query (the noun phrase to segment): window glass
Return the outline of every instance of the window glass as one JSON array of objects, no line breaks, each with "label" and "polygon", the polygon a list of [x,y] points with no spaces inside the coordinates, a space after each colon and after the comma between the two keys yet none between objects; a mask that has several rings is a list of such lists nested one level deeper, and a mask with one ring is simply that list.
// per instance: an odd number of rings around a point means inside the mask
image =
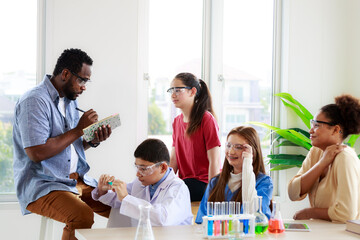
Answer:
[{"label": "window glass", "polygon": [[[222,139],[222,144],[226,141],[226,137],[231,128],[243,125],[248,121],[258,121],[270,124],[271,118],[272,70],[273,28],[273,1],[265,0],[224,0],[223,50],[223,75],[225,83],[224,88],[224,99],[222,103],[223,116],[222,117],[223,121],[221,133]],[[267,131],[262,128],[255,127],[260,135],[262,142],[263,156],[268,153],[270,144]]]},{"label": "window glass", "polygon": [[151,0],[149,4],[149,73],[150,77],[148,111],[148,136],[162,139],[170,149],[172,144],[172,123],[174,118],[180,113],[172,104],[170,95],[166,92],[175,75],[181,72],[190,72],[201,78],[202,33],[202,24],[203,0]]},{"label": "window glass", "polygon": [[37,16],[37,0],[14,0],[10,1],[0,1],[0,28],[2,32],[0,40],[0,134],[0,193],[15,193],[13,174],[13,167],[12,169],[13,155],[12,130],[14,106],[19,97],[27,90],[36,85],[36,38]]}]

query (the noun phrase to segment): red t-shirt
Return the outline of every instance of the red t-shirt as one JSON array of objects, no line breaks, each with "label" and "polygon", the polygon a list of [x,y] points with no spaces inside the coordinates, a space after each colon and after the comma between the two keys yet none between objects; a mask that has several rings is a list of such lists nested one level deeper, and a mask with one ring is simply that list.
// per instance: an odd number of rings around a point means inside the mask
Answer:
[{"label": "red t-shirt", "polygon": [[186,129],[188,124],[183,121],[183,114],[181,114],[174,119],[173,126],[173,147],[175,147],[176,157],[179,173],[179,177],[182,179],[192,178],[208,183],[208,174],[209,162],[206,151],[221,145],[219,138],[219,127],[213,115],[209,112],[205,112],[200,127],[190,136],[192,137],[185,136]]}]

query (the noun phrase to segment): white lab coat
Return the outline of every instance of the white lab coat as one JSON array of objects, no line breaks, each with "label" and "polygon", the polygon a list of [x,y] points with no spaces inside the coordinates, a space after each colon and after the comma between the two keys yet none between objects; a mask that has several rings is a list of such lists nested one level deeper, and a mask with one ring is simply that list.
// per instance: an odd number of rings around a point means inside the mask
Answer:
[{"label": "white lab coat", "polygon": [[112,207],[111,213],[109,218],[108,227],[120,227],[137,226],[140,215],[139,205],[152,205],[152,209],[150,211],[150,220],[152,226],[188,225],[192,224],[192,220],[193,216],[191,210],[191,205],[190,196],[188,188],[182,180],[175,176],[173,169],[171,167],[170,172],[164,181],[157,188],[151,200],[150,199],[150,195],[149,186],[144,187],[137,178],[131,183],[127,184],[128,195],[121,201],[118,200],[115,192],[111,191],[99,198],[97,188],[92,191],[92,198]]}]

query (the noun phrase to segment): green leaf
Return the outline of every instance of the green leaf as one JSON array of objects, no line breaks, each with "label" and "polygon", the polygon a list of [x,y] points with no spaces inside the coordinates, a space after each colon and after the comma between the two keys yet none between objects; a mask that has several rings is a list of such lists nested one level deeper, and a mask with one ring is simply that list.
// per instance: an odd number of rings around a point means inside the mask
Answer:
[{"label": "green leaf", "polygon": [[266,123],[258,122],[250,121],[245,123],[246,124],[251,124],[257,126],[258,126],[269,129],[274,131],[279,129],[281,129],[267,124]]},{"label": "green leaf", "polygon": [[306,139],[306,137],[300,134],[293,130],[283,129],[278,128],[273,126],[271,126],[265,123],[257,122],[249,121],[251,122],[246,122],[253,125],[263,127],[272,130],[282,137],[298,145],[303,147],[308,150],[310,150],[311,146],[312,145],[308,143],[309,139]]},{"label": "green leaf", "polygon": [[347,143],[347,146],[348,144],[351,148],[352,147],[354,146],[356,141],[360,136],[360,134],[354,134],[352,135],[351,135]]},{"label": "green leaf", "polygon": [[270,171],[274,171],[281,170],[289,169],[294,167],[298,167],[294,165],[279,165],[277,166],[276,166],[270,169]]},{"label": "green leaf", "polygon": [[282,147],[289,146],[300,147],[300,146],[290,141],[286,140],[283,141],[275,147]]},{"label": "green leaf", "polygon": [[300,160],[302,162],[305,158],[306,156],[299,154],[270,154],[266,156],[271,159],[285,159],[296,160]]},{"label": "green leaf", "polygon": [[304,155],[286,154],[271,154],[267,156],[270,160],[268,162],[272,164],[288,165],[292,165],[297,167],[301,167],[305,157]]},{"label": "green leaf", "polygon": [[291,133],[305,142],[309,143],[310,145],[311,143],[311,142],[310,138],[306,137],[302,134],[297,132],[298,131],[293,130],[289,130],[290,134]]},{"label": "green leaf", "polygon": [[292,105],[286,102],[285,100],[281,99],[282,103],[283,101],[284,106],[291,108],[301,119],[306,126],[310,129],[310,119],[309,119],[305,116],[306,115],[302,113],[297,106]]},{"label": "green leaf", "polygon": [[270,160],[269,163],[274,164],[289,165],[294,165],[298,167],[301,167],[302,165],[302,161],[298,160],[291,160],[282,159],[278,160]]},{"label": "green leaf", "polygon": [[313,116],[302,104],[292,97],[292,95],[288,93],[277,93],[279,94],[275,94],[275,96],[280,96],[278,97],[283,98],[294,104],[298,106],[302,112],[306,117],[308,120],[313,119]]},{"label": "green leaf", "polygon": [[286,139],[298,145],[303,147],[308,150],[310,150],[311,146],[311,145],[297,136],[296,136],[292,133],[288,131],[290,130],[278,129],[280,130],[276,130],[276,134],[277,133],[282,136]]},{"label": "green leaf", "polygon": [[310,134],[309,131],[306,131],[300,128],[289,128],[289,130],[294,130],[302,134],[308,138],[310,138]]}]

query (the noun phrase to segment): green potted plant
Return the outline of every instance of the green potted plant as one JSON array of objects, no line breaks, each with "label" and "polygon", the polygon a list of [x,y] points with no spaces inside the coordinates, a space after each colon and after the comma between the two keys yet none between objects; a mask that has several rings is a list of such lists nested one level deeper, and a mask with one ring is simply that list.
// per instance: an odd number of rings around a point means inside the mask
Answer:
[{"label": "green potted plant", "polygon": [[[276,165],[270,169],[272,170],[270,171],[287,169],[295,167],[301,167],[302,163],[306,156],[301,154],[283,153],[274,153],[274,149],[286,147],[297,147],[306,149],[308,152],[312,146],[311,143],[309,131],[310,129],[310,120],[313,119],[313,116],[300,102],[293,98],[291,94],[287,93],[279,93],[274,95],[279,97],[284,105],[289,108],[300,118],[307,128],[306,130],[299,128],[293,128],[283,129],[263,123],[259,122],[249,122],[250,124],[269,129],[272,132],[269,134],[276,134],[272,143],[271,144],[271,151],[267,158],[270,164]],[[355,141],[360,137],[360,133],[356,135],[350,135],[349,139],[345,144],[349,145],[350,147],[354,147]],[[360,155],[357,156],[360,158]]]}]

